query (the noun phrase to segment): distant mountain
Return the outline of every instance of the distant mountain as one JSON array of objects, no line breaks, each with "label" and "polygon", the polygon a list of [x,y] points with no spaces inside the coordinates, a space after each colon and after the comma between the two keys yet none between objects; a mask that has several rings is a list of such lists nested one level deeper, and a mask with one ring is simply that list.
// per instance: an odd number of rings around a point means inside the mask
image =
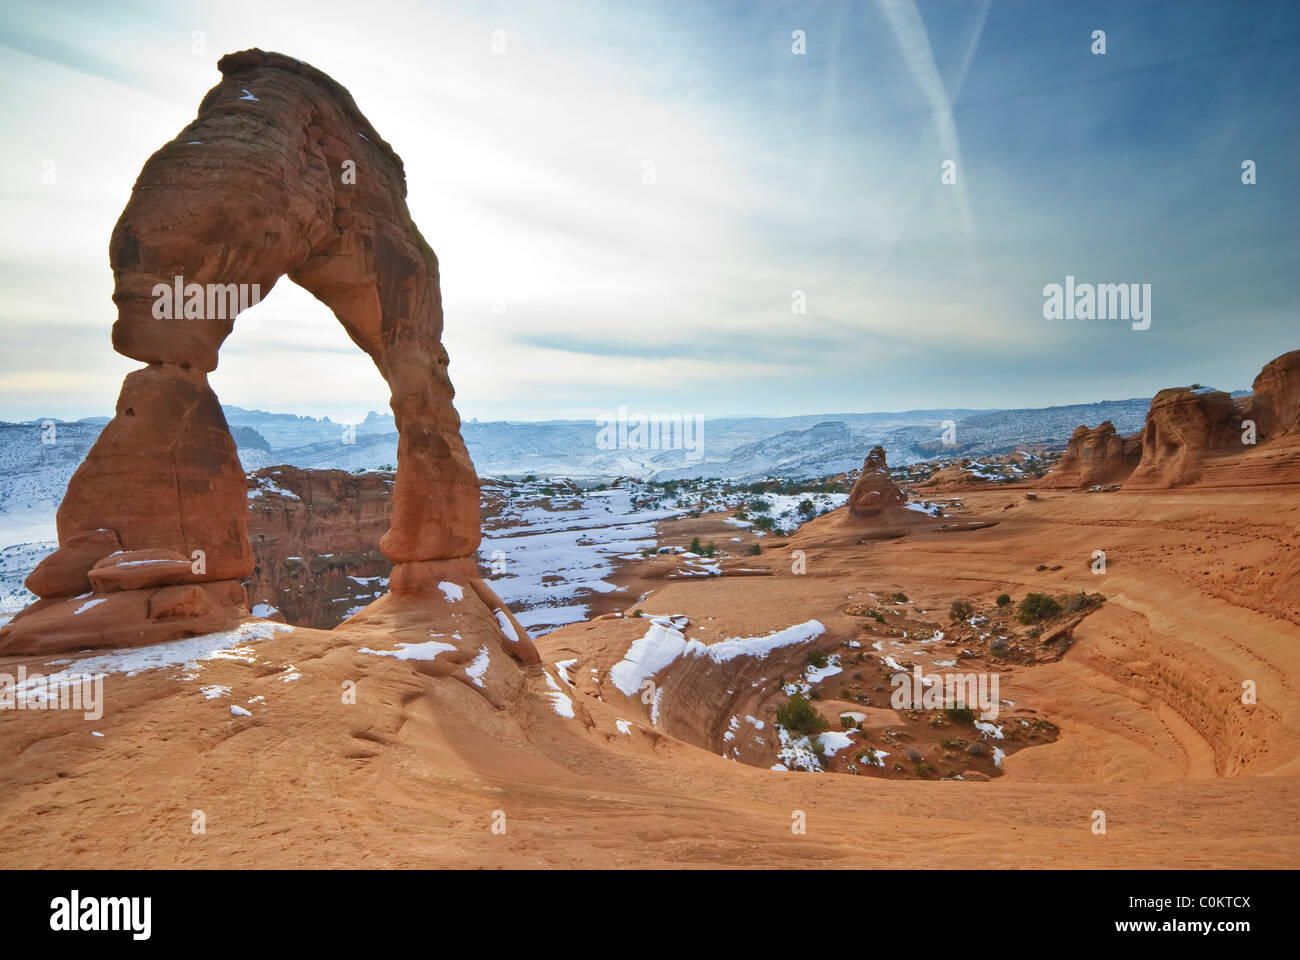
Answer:
[{"label": "distant mountain", "polygon": [[[1089,404],[995,411],[956,408],[861,414],[848,413],[777,418],[734,417],[705,420],[693,449],[606,449],[595,421],[464,422],[461,431],[480,475],[600,477],[635,476],[645,479],[729,478],[751,480],[774,475],[799,480],[857,469],[872,446],[883,445],[892,466],[951,456],[977,456],[1007,452],[1025,444],[1064,444],[1078,425],[1111,420],[1121,434],[1141,429],[1150,400],[1146,397]],[[99,416],[72,422],[33,420],[20,424],[0,422],[0,544],[51,539],[54,534],[53,517],[71,476],[108,420]],[[225,406],[224,411],[246,472],[283,463],[303,468],[337,468],[351,471],[394,467],[397,462],[397,436],[392,415],[371,412],[355,426],[318,418]],[[945,445],[943,438],[946,423],[954,424],[955,444]]]},{"label": "distant mountain", "polygon": [[1133,399],[1032,409],[1018,409],[982,412],[957,421],[953,444],[946,444],[938,432],[905,427],[888,435],[884,443],[891,464],[900,465],[917,461],[945,457],[999,454],[1010,452],[1019,446],[1034,444],[1059,444],[1067,441],[1074,430],[1082,423],[1093,427],[1109,419],[1121,435],[1132,433],[1143,427],[1152,398]]}]

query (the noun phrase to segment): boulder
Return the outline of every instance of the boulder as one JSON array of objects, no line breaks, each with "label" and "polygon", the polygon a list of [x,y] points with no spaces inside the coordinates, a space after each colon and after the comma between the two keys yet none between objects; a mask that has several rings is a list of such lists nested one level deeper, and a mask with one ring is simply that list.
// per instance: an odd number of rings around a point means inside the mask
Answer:
[{"label": "boulder", "polygon": [[92,590],[88,573],[97,562],[122,548],[117,533],[107,529],[96,529],[70,535],[65,543],[41,561],[25,581],[26,588],[40,598],[75,596]]},{"label": "boulder", "polygon": [[194,580],[199,576],[194,573],[192,561],[171,550],[143,550],[120,552],[104,558],[91,569],[88,576],[94,592],[101,594],[123,591],[145,589],[181,583]]}]

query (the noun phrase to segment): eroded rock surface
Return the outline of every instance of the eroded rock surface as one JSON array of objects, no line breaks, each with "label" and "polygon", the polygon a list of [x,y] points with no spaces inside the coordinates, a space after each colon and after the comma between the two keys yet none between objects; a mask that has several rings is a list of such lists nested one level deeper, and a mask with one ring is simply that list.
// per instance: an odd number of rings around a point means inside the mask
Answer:
[{"label": "eroded rock surface", "polygon": [[1076,429],[1070,440],[1065,453],[1054,469],[1039,484],[1044,487],[1081,489],[1099,485],[1123,482],[1134,471],[1141,457],[1142,449],[1141,433],[1126,437],[1118,435],[1111,421],[1104,421],[1095,428],[1082,425]]}]

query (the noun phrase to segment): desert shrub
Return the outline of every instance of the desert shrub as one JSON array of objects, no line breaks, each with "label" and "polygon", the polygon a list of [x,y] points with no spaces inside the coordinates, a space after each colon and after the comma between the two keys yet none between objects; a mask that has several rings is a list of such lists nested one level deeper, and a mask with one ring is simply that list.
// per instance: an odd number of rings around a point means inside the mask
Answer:
[{"label": "desert shrub", "polygon": [[997,606],[1002,607],[1008,606],[1011,602],[1011,598],[1009,594],[1003,593],[997,597],[996,602]]},{"label": "desert shrub", "polygon": [[638,608],[633,611],[632,617],[637,618],[643,618],[643,609]]},{"label": "desert shrub", "polygon": [[756,556],[761,554],[761,546],[756,542],[750,549],[749,553]]},{"label": "desert shrub", "polygon": [[760,516],[754,519],[755,526],[764,531],[772,531],[775,527],[775,522],[773,518],[769,516]]},{"label": "desert shrub", "polygon": [[713,557],[716,552],[716,544],[713,542],[709,542],[703,549],[703,556]]},{"label": "desert shrub", "polygon": [[890,593],[890,599],[897,603],[905,603],[909,602],[909,599],[905,593],[900,592]]},{"label": "desert shrub", "polygon": [[971,617],[974,611],[971,603],[965,600],[957,600],[952,602],[949,612],[950,620],[955,622],[965,620]]},{"label": "desert shrub", "polygon": [[813,706],[808,699],[797,693],[792,695],[789,701],[777,709],[776,719],[778,724],[792,734],[815,735],[828,729],[829,724]]},{"label": "desert shrub", "polygon": [[958,706],[954,706],[944,710],[944,716],[951,722],[958,724],[973,725],[975,719],[975,715],[973,711],[967,708]]},{"label": "desert shrub", "polygon": [[803,499],[798,506],[798,510],[800,514],[806,517],[811,517],[815,514],[816,508],[812,501],[809,499]]},{"label": "desert shrub", "polygon": [[752,501],[747,505],[748,509],[751,513],[766,513],[770,511],[771,507],[770,503],[760,498]]},{"label": "desert shrub", "polygon": [[1033,623],[1056,616],[1061,612],[1061,605],[1053,598],[1045,594],[1037,593],[1029,593],[1023,598],[1018,607],[1018,619],[1021,623],[1028,624]]},{"label": "desert shrub", "polygon": [[1081,591],[1077,594],[1073,594],[1067,595],[1061,598],[1061,602],[1067,612],[1076,612],[1099,603],[1099,595],[1095,596],[1091,596],[1085,591]]},{"label": "desert shrub", "polygon": [[809,652],[807,659],[807,663],[812,666],[819,669],[826,667],[828,662],[827,654],[819,650],[814,650]]},{"label": "desert shrub", "polygon": [[698,555],[703,553],[703,548],[700,540],[698,536],[693,538],[689,547],[689,551]]}]

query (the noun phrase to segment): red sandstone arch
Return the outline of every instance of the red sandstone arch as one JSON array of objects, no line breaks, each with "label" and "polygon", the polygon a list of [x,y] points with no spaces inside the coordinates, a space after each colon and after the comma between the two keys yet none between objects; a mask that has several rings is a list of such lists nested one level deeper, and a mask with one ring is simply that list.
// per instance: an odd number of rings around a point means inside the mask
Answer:
[{"label": "red sandstone arch", "polygon": [[[245,602],[238,580],[254,569],[246,531],[246,483],[219,402],[206,381],[235,317],[160,318],[154,314],[156,284],[257,284],[263,297],[285,275],[330,307],[355,343],[371,357],[390,387],[399,443],[391,525],[380,545],[395,567],[394,592],[417,592],[437,575],[470,582],[487,604],[504,608],[478,576],[472,557],[480,541],[478,480],[462,438],[441,338],[443,323],[437,258],[409,216],[402,161],[370,125],[344,87],[313,67],[283,55],[253,49],[221,58],[222,81],[205,95],[195,120],[147,161],[111,237],[110,252],[118,314],[111,338],[116,351],[148,365],[126,376],[113,418],[72,479],[58,515],[59,549],[31,575],[27,584],[41,599],[0,632],[0,652],[45,652],[79,646],[143,644],[212,627]],[[113,602],[112,619],[102,610],[83,621],[57,603],[89,589]],[[525,632],[516,625],[524,657],[534,657]]]}]

